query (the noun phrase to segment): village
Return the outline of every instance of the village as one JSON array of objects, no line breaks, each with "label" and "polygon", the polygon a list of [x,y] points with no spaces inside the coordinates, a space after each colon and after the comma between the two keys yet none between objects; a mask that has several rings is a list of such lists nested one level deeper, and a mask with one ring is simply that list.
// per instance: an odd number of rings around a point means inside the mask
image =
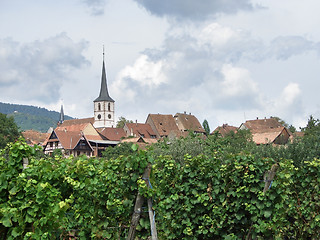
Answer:
[{"label": "village", "polygon": [[[164,138],[172,139],[176,138],[185,137],[191,132],[205,136],[208,134],[200,123],[196,116],[186,112],[173,114],[148,114],[145,123],[132,122],[127,121],[122,128],[116,127],[115,118],[115,100],[111,98],[108,91],[105,64],[103,59],[100,93],[98,97],[93,101],[94,105],[93,113],[94,117],[80,119],[64,120],[64,111],[61,105],[60,118],[58,122],[57,127],[47,134],[42,134],[42,138],[43,142],[35,140],[35,135],[39,140],[39,135],[30,130],[23,133],[29,143],[42,145],[44,149],[45,154],[52,155],[54,151],[60,150],[64,156],[76,156],[85,155],[89,157],[96,156],[101,156],[103,151],[108,147],[114,147],[120,143],[127,142],[136,143],[142,148],[154,143]],[[236,132],[239,130],[250,130],[252,136],[252,140],[258,145],[265,144],[284,145],[294,137],[292,133],[275,118],[270,117],[262,119],[248,120],[238,127],[225,124],[216,128],[209,134],[214,134],[217,132],[223,137],[232,132]]]}]

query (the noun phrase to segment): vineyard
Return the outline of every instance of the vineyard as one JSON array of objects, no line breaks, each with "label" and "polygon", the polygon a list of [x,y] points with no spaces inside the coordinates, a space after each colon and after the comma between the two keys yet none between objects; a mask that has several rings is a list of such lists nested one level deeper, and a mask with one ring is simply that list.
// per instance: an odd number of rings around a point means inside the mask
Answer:
[{"label": "vineyard", "polygon": [[[127,239],[130,227],[137,196],[141,195],[146,199],[152,199],[152,206],[155,216],[158,239],[320,239],[320,190],[320,161],[317,157],[317,142],[313,139],[309,141],[300,140],[285,147],[256,147],[244,137],[223,138],[212,136],[205,140],[196,136],[169,142],[162,142],[145,151],[139,150],[134,144],[129,151],[122,155],[121,151],[111,157],[93,158],[82,156],[78,158],[64,158],[58,155],[51,157],[45,156],[39,148],[29,146],[22,140],[8,145],[0,154],[0,239]],[[135,234],[136,239],[147,239],[151,236],[147,202],[145,200]],[[152,166],[150,177],[146,179],[142,177],[147,166]],[[269,174],[274,172],[274,178],[268,179]],[[276,171],[271,171],[276,166]]]}]

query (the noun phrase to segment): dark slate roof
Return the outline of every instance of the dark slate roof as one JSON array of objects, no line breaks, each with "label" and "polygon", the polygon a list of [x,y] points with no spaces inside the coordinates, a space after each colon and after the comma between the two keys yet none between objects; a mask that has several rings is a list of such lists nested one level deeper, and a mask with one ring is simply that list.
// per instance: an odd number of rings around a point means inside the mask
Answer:
[{"label": "dark slate roof", "polygon": [[94,102],[103,101],[115,102],[109,95],[107,86],[107,82],[105,68],[105,64],[103,60],[102,76],[101,79],[101,85],[100,94],[98,98],[94,100]]},{"label": "dark slate roof", "polygon": [[61,105],[60,115],[59,122],[58,120],[59,124],[62,124],[64,121],[64,116],[63,105]]}]

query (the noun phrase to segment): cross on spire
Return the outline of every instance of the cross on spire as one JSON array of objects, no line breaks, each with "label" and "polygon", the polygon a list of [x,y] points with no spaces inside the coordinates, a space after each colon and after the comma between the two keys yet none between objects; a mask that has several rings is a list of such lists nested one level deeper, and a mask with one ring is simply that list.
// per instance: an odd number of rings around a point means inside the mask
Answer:
[{"label": "cross on spire", "polygon": [[103,44],[103,62],[105,59],[105,49]]}]

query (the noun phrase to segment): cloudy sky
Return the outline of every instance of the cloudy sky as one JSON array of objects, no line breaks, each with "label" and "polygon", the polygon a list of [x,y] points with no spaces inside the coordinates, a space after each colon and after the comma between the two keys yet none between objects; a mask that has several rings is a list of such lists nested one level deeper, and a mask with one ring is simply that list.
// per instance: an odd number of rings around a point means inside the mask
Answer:
[{"label": "cloudy sky", "polygon": [[238,126],[246,120],[276,116],[297,127],[304,127],[310,114],[320,119],[319,89],[320,63],[320,1],[316,0],[164,0],[40,0],[0,0],[0,101],[4,102],[39,106],[58,111],[63,102],[65,114],[78,118],[93,116],[93,101],[99,93],[104,45],[109,91],[111,96],[116,102],[116,118],[123,116],[129,119],[144,122],[149,113],[173,114],[186,111],[195,115],[201,123],[207,118],[212,130],[223,123]]}]

